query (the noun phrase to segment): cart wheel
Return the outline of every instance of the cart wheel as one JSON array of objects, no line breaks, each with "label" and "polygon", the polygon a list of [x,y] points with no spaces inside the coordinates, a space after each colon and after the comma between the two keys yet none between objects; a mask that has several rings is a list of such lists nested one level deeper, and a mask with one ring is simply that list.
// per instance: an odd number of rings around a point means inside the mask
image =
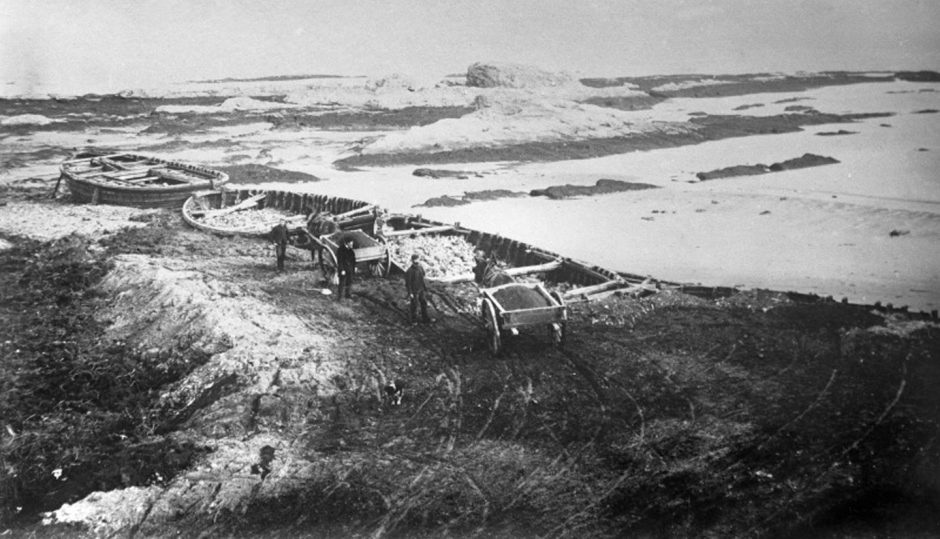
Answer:
[{"label": "cart wheel", "polygon": [[495,308],[492,302],[488,299],[484,299],[482,305],[482,314],[483,320],[489,335],[488,342],[488,346],[493,355],[498,355],[501,347],[501,342],[500,331],[497,319]]},{"label": "cart wheel", "polygon": [[389,274],[390,268],[390,255],[387,250],[384,257],[371,264],[371,268],[372,274],[376,277],[385,277]]},{"label": "cart wheel", "polygon": [[324,248],[321,254],[320,268],[323,275],[324,280],[330,284],[335,286],[339,284],[338,273],[338,265],[336,257],[332,250],[328,248]]}]

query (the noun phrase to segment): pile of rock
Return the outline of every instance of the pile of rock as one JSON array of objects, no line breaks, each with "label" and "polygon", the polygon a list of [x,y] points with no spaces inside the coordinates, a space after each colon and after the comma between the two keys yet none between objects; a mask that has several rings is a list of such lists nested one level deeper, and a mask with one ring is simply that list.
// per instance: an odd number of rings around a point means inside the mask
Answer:
[{"label": "pile of rock", "polygon": [[488,63],[476,62],[469,67],[467,73],[467,86],[473,87],[490,88],[498,87],[509,88],[533,88],[559,86],[567,85],[574,81],[568,73],[557,73],[545,71],[535,67],[517,64],[501,63]]},{"label": "pile of rock", "polygon": [[454,277],[472,272],[474,265],[474,246],[460,236],[426,235],[417,235],[410,237],[399,237],[389,242],[388,246],[392,258],[407,266],[410,262],[412,254],[419,254],[426,271],[426,277],[430,279],[440,279]]},{"label": "pile of rock", "polygon": [[525,286],[511,286],[511,287],[499,289],[492,294],[495,298],[505,310],[518,310],[532,308],[545,307],[550,305],[548,299],[536,290]]},{"label": "pile of rock", "polygon": [[286,218],[291,217],[284,212],[273,208],[264,208],[262,209],[245,210],[219,215],[209,215],[203,221],[206,225],[218,228],[231,229],[258,230],[263,231],[272,228]]}]

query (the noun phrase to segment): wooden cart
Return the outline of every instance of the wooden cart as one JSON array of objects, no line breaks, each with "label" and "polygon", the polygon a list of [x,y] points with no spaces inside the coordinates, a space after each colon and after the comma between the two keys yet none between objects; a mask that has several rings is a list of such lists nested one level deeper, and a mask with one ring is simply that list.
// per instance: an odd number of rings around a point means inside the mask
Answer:
[{"label": "wooden cart", "polygon": [[332,234],[318,237],[307,233],[303,247],[310,248],[312,243],[321,248],[320,266],[324,279],[334,284],[338,284],[338,258],[337,253],[341,245],[348,239],[352,239],[354,244],[353,248],[356,258],[357,267],[367,267],[373,275],[381,277],[387,276],[390,268],[390,261],[387,246],[384,242],[371,236],[360,230],[338,230]]},{"label": "wooden cart", "polygon": [[507,334],[518,334],[518,328],[543,325],[548,328],[549,335],[555,345],[561,347],[564,343],[568,313],[568,309],[560,295],[556,293],[550,293],[539,283],[524,283],[514,282],[490,288],[481,289],[482,302],[481,313],[488,335],[488,345],[493,355],[498,355],[502,347],[502,335]]}]

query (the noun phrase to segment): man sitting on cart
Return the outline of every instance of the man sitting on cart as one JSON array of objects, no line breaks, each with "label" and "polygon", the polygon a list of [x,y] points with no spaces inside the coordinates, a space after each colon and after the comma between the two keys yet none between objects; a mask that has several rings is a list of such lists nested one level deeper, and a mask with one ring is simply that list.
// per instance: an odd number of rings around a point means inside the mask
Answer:
[{"label": "man sitting on cart", "polygon": [[418,307],[420,306],[423,323],[429,323],[433,321],[428,317],[427,306],[427,288],[425,282],[425,271],[420,262],[420,258],[418,254],[413,254],[411,258],[411,265],[407,270],[405,275],[406,289],[409,296],[410,305],[409,308],[410,322],[416,325]]}]

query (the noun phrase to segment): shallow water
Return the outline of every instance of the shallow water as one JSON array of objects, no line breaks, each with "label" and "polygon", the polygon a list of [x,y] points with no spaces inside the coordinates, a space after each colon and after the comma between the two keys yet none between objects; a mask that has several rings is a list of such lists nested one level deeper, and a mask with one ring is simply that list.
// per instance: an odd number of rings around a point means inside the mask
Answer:
[{"label": "shallow water", "polygon": [[[668,116],[680,110],[728,113],[743,103],[766,103],[779,108],[774,102],[790,98],[811,98],[789,103],[811,106],[822,112],[892,112],[895,116],[853,123],[812,126],[802,132],[722,140],[696,145],[583,160],[513,166],[496,164],[449,165],[445,168],[493,171],[482,178],[467,180],[429,180],[410,176],[414,167],[393,167],[353,173],[335,173],[312,189],[376,201],[396,210],[418,212],[428,217],[512,236],[565,255],[622,271],[682,282],[791,290],[869,303],[880,301],[927,311],[940,307],[940,181],[935,171],[940,169],[940,126],[935,115],[914,111],[940,108],[940,92],[931,91],[936,85],[899,82],[856,85],[785,94],[763,94],[712,99],[683,99],[667,104]],[[497,188],[521,191],[565,183],[588,185],[601,178],[632,180],[661,185],[659,189],[559,201],[533,197],[509,199],[445,208],[412,208],[431,197]],[[807,152],[838,158],[839,164],[763,175],[698,182],[694,173],[740,164],[772,163],[797,157]],[[820,137],[815,133],[843,129],[857,134]],[[737,112],[763,111],[760,107]]]}]

